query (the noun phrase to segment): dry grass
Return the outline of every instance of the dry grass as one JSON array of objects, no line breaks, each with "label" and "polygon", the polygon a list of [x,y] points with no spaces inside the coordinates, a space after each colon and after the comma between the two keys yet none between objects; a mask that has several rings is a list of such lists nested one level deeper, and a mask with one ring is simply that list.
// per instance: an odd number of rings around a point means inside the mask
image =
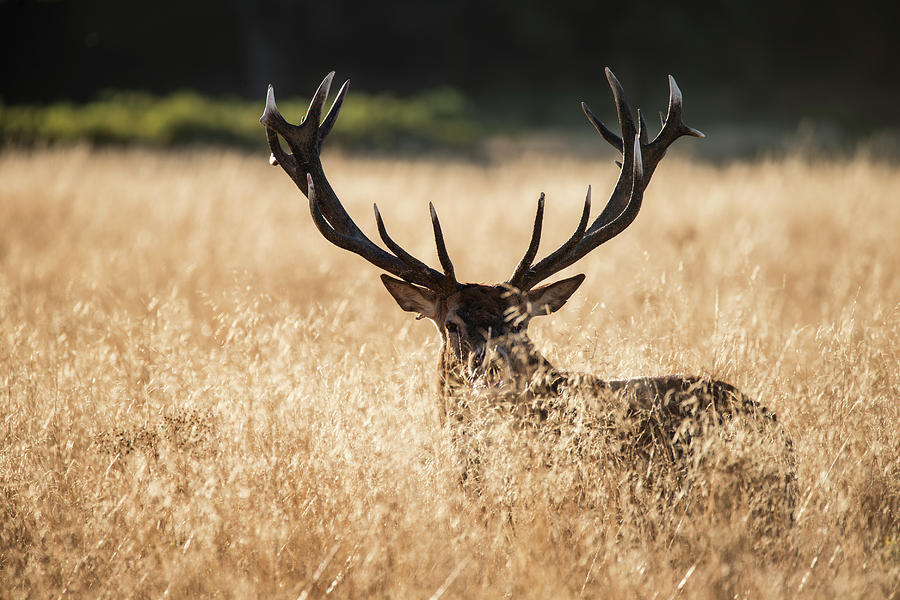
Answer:
[{"label": "dry grass", "polygon": [[[644,211],[630,230],[579,264],[589,281],[561,313],[532,326],[534,340],[558,366],[612,376],[692,372],[728,379],[776,411],[795,445],[800,494],[795,525],[775,539],[762,540],[748,524],[748,507],[728,507],[726,474],[740,479],[762,461],[739,440],[709,456],[705,503],[685,517],[641,486],[634,466],[609,454],[536,468],[533,444],[496,422],[481,496],[464,491],[450,433],[438,425],[433,379],[438,341],[430,326],[396,309],[370,266],[320,239],[289,179],[259,158],[217,153],[102,152],[74,150],[0,154],[0,597],[385,597],[830,597],[896,597],[900,591],[900,242],[900,173],[863,159],[823,164],[794,160],[716,168],[668,157],[648,190]],[[351,213],[372,233],[371,202],[377,200],[394,235],[417,254],[433,259],[425,202],[437,204],[459,273],[473,281],[505,278],[524,249],[538,191],[549,192],[545,248],[561,241],[574,225],[586,183],[609,190],[616,170],[600,152],[589,160],[538,154],[514,157],[487,166],[325,157],[329,172]],[[568,496],[578,480],[594,485],[590,502]]]}]

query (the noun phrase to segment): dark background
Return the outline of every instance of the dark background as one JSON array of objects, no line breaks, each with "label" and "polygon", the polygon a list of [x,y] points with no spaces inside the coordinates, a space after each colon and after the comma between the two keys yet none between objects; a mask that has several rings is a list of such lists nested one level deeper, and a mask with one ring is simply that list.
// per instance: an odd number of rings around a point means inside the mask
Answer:
[{"label": "dark background", "polygon": [[499,106],[525,98],[539,108],[600,91],[603,66],[612,66],[632,96],[650,94],[665,102],[665,73],[676,74],[690,101],[726,120],[738,115],[763,114],[792,121],[807,115],[868,131],[900,121],[900,2],[804,3],[739,0],[728,2],[538,2],[444,1],[354,2],[338,0],[315,2],[211,0],[144,2],[136,0],[0,0],[0,39],[4,68],[0,98],[7,104],[91,99],[103,89],[134,89],[162,93],[188,88],[210,94],[262,99],[267,82],[277,82],[279,94],[308,96],[326,71],[337,69],[339,79],[352,76],[354,89],[405,94],[446,85],[460,90],[476,104]]}]

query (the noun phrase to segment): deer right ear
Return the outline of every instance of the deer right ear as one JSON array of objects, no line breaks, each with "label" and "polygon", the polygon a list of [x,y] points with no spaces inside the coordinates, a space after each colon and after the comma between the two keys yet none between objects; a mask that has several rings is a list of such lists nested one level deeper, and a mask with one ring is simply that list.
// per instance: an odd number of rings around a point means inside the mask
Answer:
[{"label": "deer right ear", "polygon": [[419,313],[420,317],[425,317],[435,320],[437,316],[438,302],[438,297],[436,293],[425,288],[382,274],[380,278],[390,294],[404,311]]},{"label": "deer right ear", "polygon": [[550,314],[560,309],[577,289],[585,279],[585,275],[581,274],[540,287],[528,292],[527,297],[530,316],[540,316]]}]

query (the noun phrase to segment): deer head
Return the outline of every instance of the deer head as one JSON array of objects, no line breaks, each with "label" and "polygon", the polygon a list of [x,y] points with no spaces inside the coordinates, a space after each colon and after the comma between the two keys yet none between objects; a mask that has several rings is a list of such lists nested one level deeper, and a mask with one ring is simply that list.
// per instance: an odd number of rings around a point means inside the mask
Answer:
[{"label": "deer head", "polygon": [[[457,281],[434,206],[429,206],[441,272],[432,268],[403,250],[389,235],[376,204],[374,208],[376,226],[387,251],[370,240],[350,218],[326,178],[320,160],[321,145],[335,122],[349,83],[345,81],[325,118],[320,119],[334,73],[327,75],[313,97],[304,120],[298,125],[288,124],[276,107],[273,88],[269,86],[265,111],[261,117],[271,151],[270,164],[281,166],[308,198],[311,217],[322,235],[332,244],[358,254],[377,267],[395,276],[381,275],[386,288],[402,309],[434,322],[442,338],[440,366],[442,388],[445,392],[460,384],[500,386],[529,380],[537,374],[554,375],[553,367],[533,348],[526,331],[532,318],[553,313],[562,307],[584,280],[583,274],[542,286],[538,284],[587,255],[592,250],[622,232],[637,217],[648,182],[667,149],[681,135],[704,137],[702,133],[685,125],[682,120],[682,95],[673,77],[669,76],[669,111],[656,138],[648,142],[646,126],[639,110],[636,124],[622,87],[610,70],[605,70],[614,97],[622,136],[610,132],[582,102],[586,116],[604,138],[622,154],[621,171],[608,203],[590,226],[591,190],[589,186],[581,217],[573,235],[557,249],[535,264],[540,242],[545,195],[539,197],[530,245],[507,281],[498,285],[462,284]],[[283,150],[278,136],[285,139],[292,153]]]}]

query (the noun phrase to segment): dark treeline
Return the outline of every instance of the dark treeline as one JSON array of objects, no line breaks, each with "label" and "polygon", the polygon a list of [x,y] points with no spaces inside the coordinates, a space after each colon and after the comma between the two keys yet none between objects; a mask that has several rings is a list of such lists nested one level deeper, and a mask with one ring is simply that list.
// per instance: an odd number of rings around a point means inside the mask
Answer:
[{"label": "dark treeline", "polygon": [[335,0],[314,3],[283,0],[205,0],[145,2],[114,0],[0,0],[0,45],[5,59],[0,95],[5,103],[88,100],[104,89],[137,89],[163,93],[187,87],[211,94],[259,98],[269,81],[278,82],[281,94],[306,95],[326,71],[336,69],[340,76],[352,76],[357,89],[406,93],[442,86],[456,87],[471,97],[528,93],[545,96],[599,82],[603,65],[611,65],[638,91],[650,84],[663,88],[665,72],[677,73],[683,84],[745,96],[747,102],[766,102],[775,89],[807,94],[806,101],[845,102],[865,109],[886,106],[900,90],[900,8],[897,2],[811,3],[759,0],[655,2],[537,1],[498,2],[465,0],[374,2]]}]

